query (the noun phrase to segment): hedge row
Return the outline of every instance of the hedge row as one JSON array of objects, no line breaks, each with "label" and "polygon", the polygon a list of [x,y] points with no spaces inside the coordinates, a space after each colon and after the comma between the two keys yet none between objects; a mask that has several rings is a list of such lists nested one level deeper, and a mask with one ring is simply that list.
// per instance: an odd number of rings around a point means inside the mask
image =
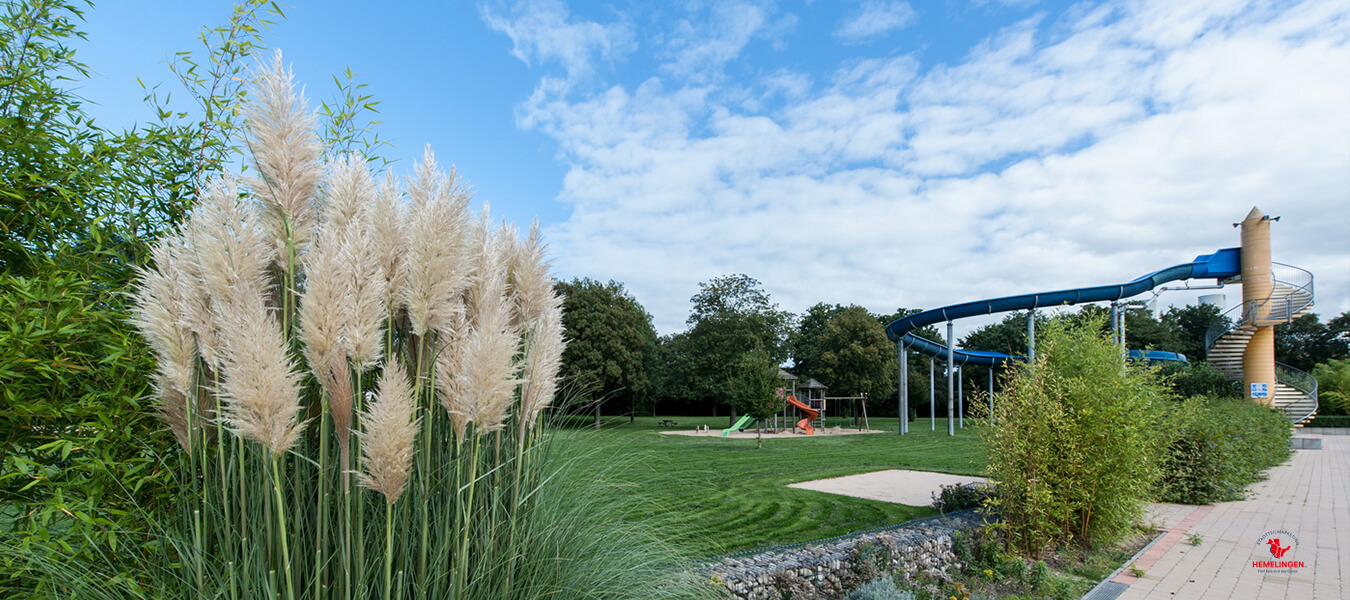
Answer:
[{"label": "hedge row", "polygon": [[1305,425],[1305,427],[1336,428],[1350,428],[1350,416],[1342,415],[1318,415]]},{"label": "hedge row", "polygon": [[1264,470],[1282,463],[1290,457],[1291,428],[1288,420],[1276,411],[1241,398],[1223,398],[1200,396],[1181,401],[1171,417],[1173,437],[1165,464],[1161,501],[1197,504],[1240,499],[1245,486],[1261,479]]}]

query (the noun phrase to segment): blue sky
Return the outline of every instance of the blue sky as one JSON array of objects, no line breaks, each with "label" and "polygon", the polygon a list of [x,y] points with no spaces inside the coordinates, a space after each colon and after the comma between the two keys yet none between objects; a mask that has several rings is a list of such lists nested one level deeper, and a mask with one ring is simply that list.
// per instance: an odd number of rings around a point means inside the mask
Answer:
[{"label": "blue sky", "polygon": [[[698,282],[740,271],[758,279],[783,308],[799,313],[815,302],[856,303],[882,313],[900,306],[920,308],[1019,293],[1121,282],[1238,243],[1234,223],[1254,205],[1283,219],[1274,226],[1275,260],[1309,269],[1317,276],[1318,310],[1324,317],[1350,309],[1350,5],[1339,1],[903,2],[892,0],[567,3],[543,0],[417,3],[296,2],[269,36],[315,101],[333,96],[332,75],[350,66],[381,102],[381,137],[393,143],[394,172],[407,174],[426,143],[465,177],[495,214],[523,224],[538,215],[552,248],[557,275],[622,281],[652,314],[662,334],[681,330]],[[230,3],[142,1],[101,5],[90,12],[81,56],[98,74],[81,88],[105,126],[149,119],[136,78],[172,89],[165,53],[195,49],[197,27],[225,21]],[[1163,294],[1162,303],[1191,303],[1196,293]]]}]

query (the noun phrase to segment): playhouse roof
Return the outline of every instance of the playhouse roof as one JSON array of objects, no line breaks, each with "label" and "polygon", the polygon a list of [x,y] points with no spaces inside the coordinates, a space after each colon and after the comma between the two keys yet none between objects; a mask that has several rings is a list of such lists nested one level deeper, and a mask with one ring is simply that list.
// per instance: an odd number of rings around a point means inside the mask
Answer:
[{"label": "playhouse roof", "polygon": [[784,370],[780,369],[778,373],[778,379],[787,380],[794,380],[798,379],[796,376]]},{"label": "playhouse roof", "polygon": [[797,387],[805,389],[827,389],[827,386],[812,378],[805,383],[798,385]]}]

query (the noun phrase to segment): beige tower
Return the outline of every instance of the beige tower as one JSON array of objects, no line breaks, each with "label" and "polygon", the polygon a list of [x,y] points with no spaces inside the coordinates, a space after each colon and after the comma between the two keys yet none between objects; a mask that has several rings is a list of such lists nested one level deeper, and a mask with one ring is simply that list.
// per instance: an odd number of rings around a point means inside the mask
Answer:
[{"label": "beige tower", "polygon": [[1274,288],[1271,254],[1270,219],[1255,206],[1241,223],[1241,270],[1243,301],[1243,317],[1251,319],[1256,328],[1243,354],[1244,395],[1255,402],[1268,405],[1273,402],[1276,389],[1274,339],[1274,322],[1269,319],[1271,307],[1269,301]]}]

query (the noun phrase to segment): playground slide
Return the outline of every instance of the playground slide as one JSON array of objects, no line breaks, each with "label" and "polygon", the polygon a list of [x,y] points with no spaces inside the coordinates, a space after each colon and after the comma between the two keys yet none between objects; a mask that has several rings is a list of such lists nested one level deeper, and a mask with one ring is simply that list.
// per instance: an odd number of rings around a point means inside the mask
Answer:
[{"label": "playground slide", "polygon": [[[1137,295],[1169,282],[1187,279],[1226,279],[1240,274],[1240,248],[1226,248],[1209,255],[1198,256],[1192,262],[1175,266],[1146,275],[1125,284],[1091,287],[1022,295],[963,303],[920,312],[894,321],[887,326],[886,331],[890,341],[903,341],[908,349],[946,359],[947,345],[914,335],[912,331],[926,326],[956,319],[988,314],[1083,303],[1119,300]],[[996,352],[970,351],[954,349],[952,363],[986,365],[1001,364],[1018,358]],[[1166,359],[1160,356],[1146,357],[1146,359]]]},{"label": "playground slide", "polygon": [[752,417],[747,415],[742,417],[730,428],[722,430],[722,436],[727,437],[731,432],[743,430],[751,425],[756,420]]},{"label": "playground slide", "polygon": [[805,430],[807,435],[814,435],[815,431],[811,423],[819,414],[818,411],[799,401],[792,395],[787,398],[788,403],[792,405],[807,415],[805,418],[797,422],[797,427]]}]

